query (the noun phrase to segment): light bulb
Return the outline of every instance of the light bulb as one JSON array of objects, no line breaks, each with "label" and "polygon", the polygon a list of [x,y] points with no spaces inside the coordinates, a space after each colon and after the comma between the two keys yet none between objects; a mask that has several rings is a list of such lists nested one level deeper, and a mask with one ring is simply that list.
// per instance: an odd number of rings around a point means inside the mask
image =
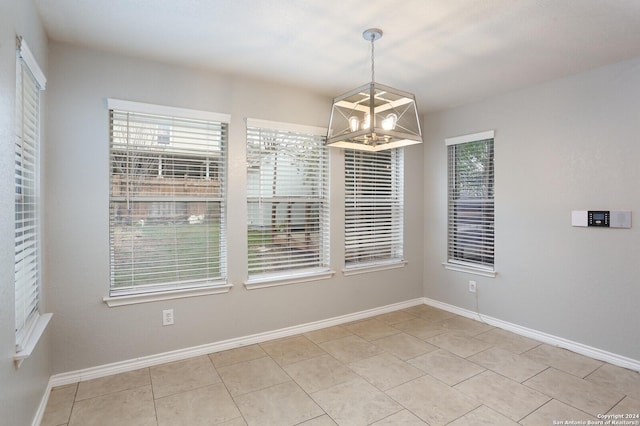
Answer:
[{"label": "light bulb", "polygon": [[351,116],[348,121],[349,121],[349,127],[352,133],[358,130],[359,126],[359,121],[358,117],[354,116]]},{"label": "light bulb", "polygon": [[394,130],[396,126],[398,118],[396,114],[395,113],[391,113],[386,116],[386,118],[382,120],[382,128],[385,130]]},{"label": "light bulb", "polygon": [[368,112],[365,116],[363,124],[363,129],[368,129],[370,126],[370,115]]}]

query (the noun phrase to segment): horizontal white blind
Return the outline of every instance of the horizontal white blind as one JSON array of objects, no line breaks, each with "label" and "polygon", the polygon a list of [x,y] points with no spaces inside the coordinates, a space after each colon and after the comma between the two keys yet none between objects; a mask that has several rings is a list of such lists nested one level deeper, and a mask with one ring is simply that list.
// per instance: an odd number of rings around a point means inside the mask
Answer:
[{"label": "horizontal white blind", "polygon": [[279,276],[311,270],[324,270],[328,269],[329,253],[328,165],[328,154],[324,144],[325,136],[297,130],[257,127],[248,122],[247,131],[247,198],[248,220],[248,272],[250,278],[273,274]]},{"label": "horizontal white blind", "polygon": [[22,350],[37,319],[40,289],[40,197],[40,92],[43,88],[34,75],[23,57],[23,52],[29,52],[23,40],[17,54],[16,116],[15,161],[15,306],[16,348],[18,352]]},{"label": "horizontal white blind", "polygon": [[346,149],[345,154],[345,267],[356,267],[403,260],[403,212],[404,206],[403,181],[404,177],[403,150],[398,149],[376,152],[369,152]]},{"label": "horizontal white blind", "polygon": [[111,170],[110,193],[110,236],[111,296],[210,286],[223,283],[226,278],[225,205],[227,123],[200,119],[193,119],[110,109],[110,154]]},{"label": "horizontal white blind", "polygon": [[492,269],[494,264],[494,163],[493,138],[475,141],[448,145],[448,252],[449,262],[465,264]]}]

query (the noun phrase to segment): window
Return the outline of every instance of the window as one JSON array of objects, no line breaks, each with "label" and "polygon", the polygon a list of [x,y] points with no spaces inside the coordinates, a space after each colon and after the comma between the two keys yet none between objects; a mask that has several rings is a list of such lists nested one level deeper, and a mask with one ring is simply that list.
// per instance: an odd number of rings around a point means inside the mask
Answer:
[{"label": "window", "polygon": [[27,357],[42,331],[48,322],[49,314],[44,323],[39,311],[41,288],[41,233],[40,214],[40,92],[45,89],[46,80],[24,40],[19,37],[16,64],[16,124],[15,147],[15,268],[15,320],[16,352],[23,354],[16,358],[17,361]]},{"label": "window", "polygon": [[248,119],[247,124],[247,198],[248,220],[248,259],[249,289],[253,281],[275,280],[294,275],[314,275],[328,271],[329,259],[328,155],[324,144],[326,130]]},{"label": "window", "polygon": [[227,127],[229,117],[225,115],[109,99],[110,121],[110,296],[114,297],[221,286],[226,286],[225,204]]},{"label": "window", "polygon": [[368,152],[346,149],[345,157],[345,271],[354,268],[379,267],[383,265],[403,265],[403,213],[404,207],[403,186],[404,173],[403,150],[398,149],[376,152]]},{"label": "window", "polygon": [[448,155],[448,265],[472,269],[489,272],[490,277],[494,269],[494,131],[447,139]]}]

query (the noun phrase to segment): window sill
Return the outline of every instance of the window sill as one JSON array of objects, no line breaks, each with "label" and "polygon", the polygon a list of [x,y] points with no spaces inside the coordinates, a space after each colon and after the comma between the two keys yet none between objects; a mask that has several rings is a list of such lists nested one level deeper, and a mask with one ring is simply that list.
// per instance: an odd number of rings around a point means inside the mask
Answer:
[{"label": "window sill", "polygon": [[320,280],[331,278],[335,273],[335,271],[325,269],[317,270],[294,274],[281,275],[267,275],[249,279],[244,284],[248,290],[271,287],[287,285]]},{"label": "window sill", "polygon": [[383,263],[377,263],[357,266],[347,267],[342,271],[344,276],[348,276],[367,273],[395,269],[402,268],[406,266],[407,262],[402,260]]},{"label": "window sill", "polygon": [[454,271],[467,273],[486,277],[495,278],[498,273],[494,270],[491,269],[453,263],[445,262],[444,261],[443,265],[446,269]]},{"label": "window sill", "polygon": [[16,353],[13,358],[14,363],[17,369],[19,368],[24,360],[28,358],[32,353],[45,330],[52,317],[52,313],[39,315],[39,316],[34,327],[29,336],[25,345],[24,349]]},{"label": "window sill", "polygon": [[150,293],[137,294],[118,296],[109,296],[102,298],[108,307],[114,307],[158,301],[191,297],[204,296],[218,294],[228,293],[233,286],[232,284],[225,284],[213,287],[197,288],[165,291]]}]

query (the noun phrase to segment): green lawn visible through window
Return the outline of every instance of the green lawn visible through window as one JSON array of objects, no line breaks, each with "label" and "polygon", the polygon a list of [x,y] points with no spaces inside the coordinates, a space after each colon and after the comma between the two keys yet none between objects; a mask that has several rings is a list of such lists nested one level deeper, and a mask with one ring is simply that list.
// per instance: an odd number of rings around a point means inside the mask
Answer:
[{"label": "green lawn visible through window", "polygon": [[[218,223],[205,223],[191,224],[187,222],[174,224],[146,222],[138,222],[131,225],[116,225],[112,232],[115,265],[130,265],[129,269],[116,268],[114,288],[128,287],[132,281],[139,285],[201,280],[220,277],[220,262],[211,263],[201,270],[202,263],[207,261],[207,253],[210,259],[219,259],[220,235],[220,227]],[[174,268],[177,263],[181,264],[181,268]],[[140,261],[136,260],[133,256],[137,256]],[[176,241],[181,243],[176,245]]]}]

